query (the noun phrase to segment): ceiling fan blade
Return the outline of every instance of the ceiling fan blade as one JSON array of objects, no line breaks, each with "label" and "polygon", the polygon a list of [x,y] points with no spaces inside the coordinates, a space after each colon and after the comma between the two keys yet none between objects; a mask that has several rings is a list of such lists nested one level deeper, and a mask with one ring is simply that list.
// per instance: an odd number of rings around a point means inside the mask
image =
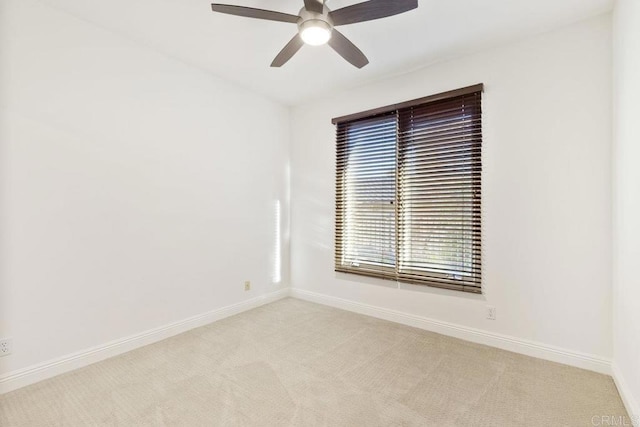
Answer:
[{"label": "ceiling fan blade", "polygon": [[368,64],[368,60],[361,50],[358,48],[342,34],[335,29],[333,29],[331,38],[328,43],[332,48],[346,60],[356,67],[361,68]]},{"label": "ceiling fan blade", "polygon": [[299,16],[266,10],[247,7],[222,4],[214,4],[211,5],[214,12],[218,12],[233,15],[266,20],[293,23],[297,23]]},{"label": "ceiling fan blade", "polygon": [[330,16],[333,21],[334,26],[346,25],[350,24],[378,19],[395,15],[409,11],[418,7],[418,0],[396,0],[392,1],[384,0],[372,0],[346,7],[330,12]]},{"label": "ceiling fan blade", "polygon": [[290,60],[294,54],[298,52],[304,43],[298,33],[293,38],[280,52],[276,57],[271,64],[271,67],[280,67]]},{"label": "ceiling fan blade", "polygon": [[324,9],[323,3],[319,0],[304,0],[305,9],[310,12],[323,13],[323,9]]}]

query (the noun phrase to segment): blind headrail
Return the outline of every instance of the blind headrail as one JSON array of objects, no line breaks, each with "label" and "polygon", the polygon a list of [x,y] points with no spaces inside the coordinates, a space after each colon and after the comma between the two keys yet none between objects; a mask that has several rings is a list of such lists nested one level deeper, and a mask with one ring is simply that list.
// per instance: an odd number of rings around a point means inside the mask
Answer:
[{"label": "blind headrail", "polygon": [[336,125],[336,124],[348,122],[368,117],[391,112],[398,110],[445,99],[484,91],[484,85],[482,83],[455,90],[449,91],[412,100],[360,112],[335,118],[332,119],[332,124]]}]

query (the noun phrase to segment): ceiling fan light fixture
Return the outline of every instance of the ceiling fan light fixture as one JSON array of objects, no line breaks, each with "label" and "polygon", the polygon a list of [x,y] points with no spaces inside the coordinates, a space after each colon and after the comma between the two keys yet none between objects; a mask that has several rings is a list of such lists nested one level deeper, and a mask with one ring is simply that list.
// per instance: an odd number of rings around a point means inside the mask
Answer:
[{"label": "ceiling fan light fixture", "polygon": [[307,45],[318,46],[325,44],[330,40],[332,31],[330,24],[322,20],[307,20],[301,24],[299,30],[301,38]]}]

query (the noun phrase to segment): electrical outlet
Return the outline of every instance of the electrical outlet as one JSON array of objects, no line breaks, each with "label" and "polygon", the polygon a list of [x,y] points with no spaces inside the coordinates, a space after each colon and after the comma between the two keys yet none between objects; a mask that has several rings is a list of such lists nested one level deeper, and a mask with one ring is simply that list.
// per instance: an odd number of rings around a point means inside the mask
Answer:
[{"label": "electrical outlet", "polygon": [[244,284],[244,290],[246,291],[250,291],[251,289],[251,282],[249,281],[245,281]]},{"label": "electrical outlet", "polygon": [[11,339],[0,339],[0,357],[5,356],[11,354],[12,350],[12,343]]},{"label": "electrical outlet", "polygon": [[488,306],[486,307],[487,311],[487,319],[492,320],[496,320],[496,308],[492,306]]}]

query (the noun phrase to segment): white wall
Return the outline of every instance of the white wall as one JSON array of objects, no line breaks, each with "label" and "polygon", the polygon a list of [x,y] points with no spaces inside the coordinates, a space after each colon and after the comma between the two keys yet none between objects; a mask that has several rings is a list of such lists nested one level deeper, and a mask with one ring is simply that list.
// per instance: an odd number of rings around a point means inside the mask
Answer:
[{"label": "white wall", "polygon": [[[1,206],[0,229],[0,337],[13,337],[14,354],[0,359],[0,375],[251,298],[288,286],[288,190],[289,110],[53,8],[31,0],[1,0],[0,47],[0,200]],[[276,201],[281,205],[281,282],[275,283]],[[252,280],[252,290],[244,293],[244,280]]]},{"label": "white wall", "polygon": [[640,116],[640,107],[637,102],[640,95],[640,57],[638,47],[640,43],[640,3],[636,0],[617,0],[614,13],[614,115],[613,174],[614,201],[613,205],[614,241],[613,245],[614,259],[614,301],[613,305],[614,321],[614,368],[627,404],[628,410],[640,420],[640,276],[638,272],[638,264],[640,260],[640,131],[638,127]]},{"label": "white wall", "polygon": [[[611,60],[610,15],[605,15],[553,32],[365,86],[295,108],[292,113],[292,284],[294,288],[504,335],[606,359],[611,357],[611,155]],[[333,273],[335,136],[330,118],[475,84],[484,83],[483,221],[484,296],[473,296],[457,292],[394,283]],[[485,305],[497,307],[497,321],[485,320]]]},{"label": "white wall", "polygon": [[[292,157],[292,284],[297,288],[605,358],[612,357],[611,328],[611,72],[609,16],[603,16],[558,31],[379,82],[295,108],[291,118],[285,108],[34,0],[0,0],[0,337],[14,337],[14,354],[0,359],[0,376],[78,351],[286,287],[289,282],[288,213],[288,169],[290,149]],[[477,296],[337,274],[333,273],[334,135],[332,117],[477,83],[484,82],[484,296]],[[617,34],[621,40],[616,77],[623,96],[618,98],[616,162],[616,230],[619,236],[637,236],[638,196],[633,160],[638,158],[637,136],[631,125],[638,61],[630,52],[638,36],[638,9],[633,0],[618,5]],[[617,275],[615,362],[637,399],[639,395],[638,351],[638,284],[630,270],[638,254],[637,241],[618,238],[613,242],[619,256],[615,271]],[[275,203],[280,200],[280,283],[274,283],[276,236]],[[497,306],[497,321],[485,320],[485,305]],[[244,293],[241,282],[252,279],[253,291]]]}]

